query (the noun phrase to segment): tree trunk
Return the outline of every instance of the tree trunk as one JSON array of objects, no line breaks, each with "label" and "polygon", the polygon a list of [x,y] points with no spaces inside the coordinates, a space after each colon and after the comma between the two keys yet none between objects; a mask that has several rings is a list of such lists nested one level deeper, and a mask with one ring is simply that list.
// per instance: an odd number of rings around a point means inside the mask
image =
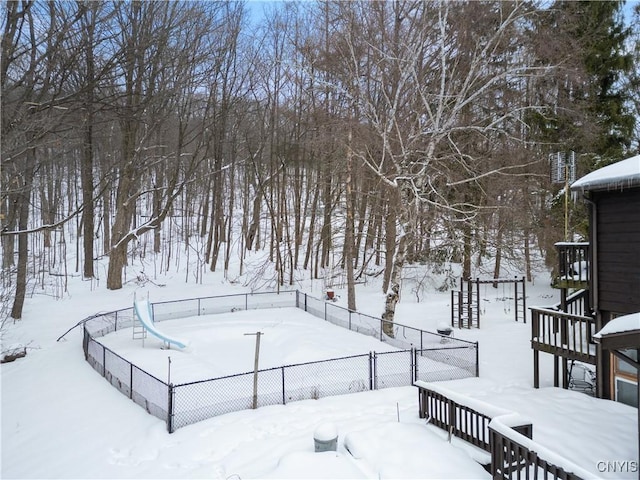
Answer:
[{"label": "tree trunk", "polygon": [[387,199],[388,197],[387,209],[384,226],[385,230],[385,264],[382,291],[387,292],[390,287],[392,274],[394,267],[394,254],[397,248],[396,215],[396,207],[398,203],[395,200],[397,192],[387,189]]},{"label": "tree trunk", "polygon": [[530,245],[530,230],[528,226],[524,228],[524,250],[525,264],[526,278],[527,282],[531,282],[532,280],[531,260]]},{"label": "tree trunk", "polygon": [[462,277],[465,279],[471,279],[471,271],[472,243],[472,228],[469,222],[465,222],[463,229],[463,262]]},{"label": "tree trunk", "polygon": [[321,232],[322,253],[320,267],[325,269],[329,264],[329,257],[332,245],[331,236],[332,208],[333,210],[332,199],[332,161],[327,158],[323,169],[322,194],[323,206],[324,210],[323,221]]},{"label": "tree trunk", "polygon": [[82,215],[83,237],[83,278],[88,279],[94,277],[94,228],[95,224],[93,196],[94,192],[93,177],[93,140],[94,106],[95,70],[93,50],[94,46],[95,10],[99,4],[89,5],[90,10],[85,10],[86,49],[85,53],[86,65],[86,86],[85,115],[83,129],[83,145],[81,165],[82,195],[83,208]]},{"label": "tree trunk", "polygon": [[88,279],[94,277],[94,229],[95,219],[94,217],[93,186],[93,115],[91,112],[87,112],[87,117],[84,129],[84,135],[83,154],[81,164],[82,194],[83,210],[82,214],[83,236],[83,251],[84,255],[83,266],[83,278]]},{"label": "tree trunk", "polygon": [[392,195],[398,206],[398,218],[401,229],[392,258],[387,260],[387,263],[391,263],[391,272],[389,282],[389,286],[386,292],[385,309],[382,317],[383,321],[383,332],[390,337],[394,338],[394,325],[395,309],[400,297],[401,286],[403,270],[406,259],[407,249],[407,243],[412,237],[413,230],[412,226],[411,209],[413,203],[408,188],[401,188],[401,191],[393,190]]},{"label": "tree trunk", "polygon": [[313,198],[311,204],[311,211],[308,234],[307,245],[304,262],[303,268],[305,269],[309,268],[312,269],[311,261],[313,252],[313,248],[315,233],[316,215],[318,206],[319,194],[319,189],[314,187],[314,191]]},{"label": "tree trunk", "polygon": [[26,293],[27,281],[27,266],[29,258],[28,243],[28,235],[25,231],[28,227],[29,209],[32,189],[36,154],[34,147],[27,149],[24,173],[24,182],[19,195],[19,211],[18,228],[20,232],[18,235],[18,256],[16,280],[16,288],[14,301],[11,312],[11,317],[15,319],[21,319]]},{"label": "tree trunk", "polygon": [[393,260],[393,268],[391,276],[389,289],[386,293],[385,308],[382,318],[384,320],[383,325],[383,333],[390,337],[394,338],[394,325],[395,309],[400,297],[400,293],[403,269],[406,256],[406,247],[407,237],[404,231],[400,237]]},{"label": "tree trunk", "polygon": [[128,234],[130,229],[135,206],[135,199],[131,195],[134,179],[138,178],[133,166],[135,162],[134,138],[136,138],[134,121],[126,120],[123,129],[123,158],[124,164],[120,171],[115,209],[115,217],[112,232],[111,249],[109,253],[109,259],[107,281],[107,289],[114,290],[122,288],[123,283],[122,275],[126,261],[127,246],[130,240]]},{"label": "tree trunk", "polygon": [[347,281],[347,288],[348,310],[356,311],[356,298],[354,274],[354,251],[355,247],[354,240],[354,220],[355,196],[352,183],[353,181],[352,174],[353,162],[351,146],[352,136],[352,132],[350,127],[348,135],[348,140],[346,164],[346,184],[345,188],[346,214],[345,239],[344,252],[345,263],[344,267],[346,271]]}]

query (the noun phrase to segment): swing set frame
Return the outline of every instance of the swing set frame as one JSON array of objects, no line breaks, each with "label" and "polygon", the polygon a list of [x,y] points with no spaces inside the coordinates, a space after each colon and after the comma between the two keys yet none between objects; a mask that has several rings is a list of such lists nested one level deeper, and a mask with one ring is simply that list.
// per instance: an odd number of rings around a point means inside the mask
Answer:
[{"label": "swing set frame", "polygon": [[525,276],[520,278],[516,277],[512,279],[460,279],[460,290],[451,290],[451,326],[459,328],[469,328],[473,327],[480,328],[480,319],[481,315],[480,300],[480,286],[491,284],[494,288],[498,288],[498,285],[503,285],[503,290],[506,285],[512,285],[514,290],[514,318],[517,323],[521,319],[526,324],[526,287]]}]

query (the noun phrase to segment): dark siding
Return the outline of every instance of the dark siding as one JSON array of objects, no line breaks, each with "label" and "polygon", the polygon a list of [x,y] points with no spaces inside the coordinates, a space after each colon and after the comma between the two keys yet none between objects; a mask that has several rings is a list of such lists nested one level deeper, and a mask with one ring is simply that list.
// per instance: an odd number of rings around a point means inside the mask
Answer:
[{"label": "dark siding", "polygon": [[632,313],[640,311],[640,188],[618,192],[594,192],[593,199],[597,204],[597,220],[598,236],[597,240],[598,258],[598,277],[600,310],[622,313]]}]

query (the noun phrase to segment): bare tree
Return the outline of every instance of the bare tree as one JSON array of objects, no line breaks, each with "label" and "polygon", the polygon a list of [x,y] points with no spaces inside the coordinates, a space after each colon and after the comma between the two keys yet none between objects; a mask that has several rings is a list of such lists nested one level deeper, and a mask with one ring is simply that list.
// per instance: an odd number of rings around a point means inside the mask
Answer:
[{"label": "bare tree", "polygon": [[[205,65],[218,65],[216,58],[207,60],[211,40],[219,33],[216,29],[228,19],[219,13],[219,4],[153,3],[118,4],[118,19],[122,36],[119,46],[125,59],[121,73],[117,108],[122,141],[119,161],[115,166],[117,173],[117,191],[115,201],[115,212],[111,236],[107,288],[117,289],[122,287],[123,270],[127,260],[127,248],[130,242],[146,232],[157,228],[170,212],[174,201],[181,193],[186,183],[191,181],[201,162],[205,161],[210,150],[203,134],[211,126],[205,122],[198,123],[197,138],[187,135],[191,125],[189,120],[194,113],[192,102],[197,89],[205,86],[203,76],[199,84],[192,76],[202,71],[212,73]],[[183,123],[169,153],[158,158],[147,153],[151,141],[162,124],[176,110],[182,114],[178,121]],[[156,194],[154,213],[140,225],[132,226],[136,204],[140,197],[152,193]],[[173,157],[172,166],[155,178],[163,184],[153,184],[150,192],[143,188],[141,172],[148,172],[166,159],[167,155]],[[210,120],[213,104],[207,103],[204,113]]]},{"label": "bare tree", "polygon": [[77,14],[64,3],[54,2],[43,3],[24,0],[6,3],[1,45],[3,62],[0,77],[2,109],[2,208],[3,220],[2,235],[4,259],[2,267],[9,268],[13,263],[14,241],[17,236],[18,254],[15,294],[11,315],[15,319],[21,318],[27,283],[28,241],[30,233],[46,230],[56,225],[30,226],[30,211],[35,175],[39,167],[38,149],[51,148],[51,137],[64,123],[63,118],[69,110],[68,104],[74,95],[65,89],[68,72],[74,68],[77,60],[74,55],[59,55],[64,49],[64,44],[78,20]]},{"label": "bare tree", "polygon": [[[474,191],[482,192],[480,182],[486,177],[523,171],[527,163],[498,165],[472,153],[463,146],[472,141],[511,139],[511,124],[520,120],[522,109],[536,109],[535,105],[518,106],[515,110],[482,108],[504,93],[504,85],[508,80],[546,73],[548,66],[529,66],[517,52],[519,35],[532,12],[526,5],[515,3],[462,3],[398,1],[394,2],[355,2],[338,5],[342,21],[336,24],[336,54],[343,60],[344,80],[335,88],[347,90],[357,104],[362,117],[376,137],[376,146],[355,152],[355,156],[397,194],[399,208],[395,244],[383,318],[389,321],[385,333],[393,335],[392,323],[401,288],[402,270],[413,242],[421,203],[462,225],[467,270],[470,256],[471,221],[477,216],[481,203]],[[347,79],[360,79],[356,85],[350,86]]]}]

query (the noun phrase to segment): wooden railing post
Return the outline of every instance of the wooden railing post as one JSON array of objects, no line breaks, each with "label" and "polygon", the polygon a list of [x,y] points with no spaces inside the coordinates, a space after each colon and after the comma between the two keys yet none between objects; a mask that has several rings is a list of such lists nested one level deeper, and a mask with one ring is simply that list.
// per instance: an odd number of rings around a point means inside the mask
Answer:
[{"label": "wooden railing post", "polygon": [[448,441],[451,442],[451,437],[455,435],[457,426],[456,411],[456,404],[451,400],[447,398],[448,414]]}]

